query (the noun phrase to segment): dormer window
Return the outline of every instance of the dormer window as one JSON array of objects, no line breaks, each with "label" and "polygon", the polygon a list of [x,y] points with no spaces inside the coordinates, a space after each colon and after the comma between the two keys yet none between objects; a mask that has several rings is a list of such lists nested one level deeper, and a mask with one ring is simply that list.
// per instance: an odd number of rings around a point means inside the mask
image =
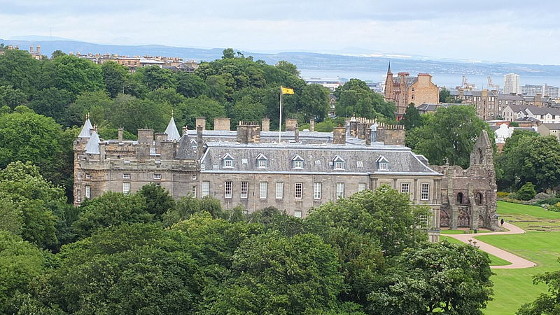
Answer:
[{"label": "dormer window", "polygon": [[388,161],[385,157],[381,156],[376,161],[378,168],[378,170],[383,171],[387,170],[389,169],[389,165]]},{"label": "dormer window", "polygon": [[341,170],[345,169],[345,162],[341,157],[337,155],[333,160],[333,166],[335,170]]},{"label": "dormer window", "polygon": [[222,159],[222,167],[225,168],[233,168],[233,162],[234,160],[232,156],[228,154],[226,154]]},{"label": "dormer window", "polygon": [[292,160],[292,168],[295,169],[303,169],[304,163],[304,159],[298,155],[296,155]]},{"label": "dormer window", "polygon": [[260,168],[267,168],[268,166],[268,160],[266,156],[265,157],[262,153],[258,155],[256,159],[257,163],[257,167]]}]

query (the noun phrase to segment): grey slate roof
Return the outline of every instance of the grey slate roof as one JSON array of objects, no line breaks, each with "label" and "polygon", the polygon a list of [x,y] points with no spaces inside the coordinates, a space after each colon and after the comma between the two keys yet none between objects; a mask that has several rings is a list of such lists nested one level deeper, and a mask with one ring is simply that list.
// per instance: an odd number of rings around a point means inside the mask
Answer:
[{"label": "grey slate roof", "polygon": [[87,118],[83,126],[79,135],[78,134],[78,138],[89,138],[91,135],[91,131],[93,128],[89,118]]},{"label": "grey slate roof", "polygon": [[175,141],[179,140],[181,136],[180,135],[177,128],[173,117],[172,116],[166,128],[165,132],[167,135],[167,139],[170,140]]},{"label": "grey slate roof", "polygon": [[89,139],[86,145],[85,149],[85,153],[92,154],[100,154],[99,146],[100,140],[100,139],[96,131],[92,131]]},{"label": "grey slate roof", "polygon": [[197,151],[196,146],[188,135],[189,134],[184,134],[180,139],[176,155],[176,159],[196,159],[197,157]]},{"label": "grey slate roof", "polygon": [[[243,144],[227,142],[207,142],[207,150],[201,161],[203,172],[236,173],[243,172],[290,173],[303,173],[380,174],[440,175],[425,164],[426,159],[413,153],[409,148],[402,146],[394,146],[375,143],[371,146],[356,144],[315,144],[263,143]],[[293,169],[292,161],[297,155],[304,159],[304,165],[302,169]],[[388,161],[388,170],[378,170],[377,160],[382,156]],[[258,155],[264,155],[268,162],[267,168],[258,168],[257,160]],[[232,168],[223,168],[222,159],[228,155],[234,159]],[[333,162],[337,156],[344,160],[344,169],[335,169]]]}]

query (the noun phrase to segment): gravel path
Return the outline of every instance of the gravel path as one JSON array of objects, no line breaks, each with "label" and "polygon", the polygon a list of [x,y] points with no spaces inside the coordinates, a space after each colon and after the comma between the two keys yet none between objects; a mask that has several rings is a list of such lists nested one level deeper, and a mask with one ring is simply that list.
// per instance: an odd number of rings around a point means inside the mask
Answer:
[{"label": "gravel path", "polygon": [[494,232],[479,234],[445,234],[445,236],[449,236],[468,244],[472,244],[478,247],[482,250],[488,253],[512,263],[510,265],[498,266],[491,266],[492,269],[512,269],[527,268],[536,266],[535,263],[496,247],[474,238],[475,236],[490,235],[496,235],[519,234],[525,233],[524,230],[510,223],[504,222],[503,227],[509,230],[508,231],[502,232]]}]

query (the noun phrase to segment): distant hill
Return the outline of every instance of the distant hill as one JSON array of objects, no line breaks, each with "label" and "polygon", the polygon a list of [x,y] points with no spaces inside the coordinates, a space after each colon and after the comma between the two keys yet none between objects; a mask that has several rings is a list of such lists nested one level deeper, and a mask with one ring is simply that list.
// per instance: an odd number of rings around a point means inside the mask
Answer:
[{"label": "distant hill", "polygon": [[[298,69],[331,71],[338,70],[348,73],[367,72],[384,73],[390,60],[393,71],[400,71],[404,69],[414,75],[423,72],[442,74],[455,75],[459,78],[463,75],[478,77],[487,76],[502,76],[507,73],[516,73],[523,77],[551,78],[552,83],[560,77],[560,66],[549,65],[499,63],[476,63],[464,61],[434,60],[424,60],[408,58],[367,57],[301,52],[259,53],[241,51],[246,56],[253,56],[255,60],[262,60],[272,65],[281,60],[286,60],[297,65]],[[180,57],[186,60],[209,61],[221,58],[223,48],[204,49],[153,45],[130,46],[120,45],[106,45],[68,40],[44,40],[42,38],[25,37],[21,40],[0,40],[4,45],[17,45],[22,49],[27,49],[31,46],[40,45],[43,54],[49,56],[56,50],[60,50],[66,53],[108,53],[131,56],[161,56]]]}]

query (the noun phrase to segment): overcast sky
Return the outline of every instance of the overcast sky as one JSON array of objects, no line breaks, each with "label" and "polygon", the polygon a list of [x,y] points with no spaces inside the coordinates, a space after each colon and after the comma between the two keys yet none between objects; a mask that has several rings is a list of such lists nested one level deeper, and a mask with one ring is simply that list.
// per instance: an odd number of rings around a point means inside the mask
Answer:
[{"label": "overcast sky", "polygon": [[51,36],[104,44],[158,44],[185,47],[216,48],[232,47],[238,50],[259,52],[301,51],[359,54],[392,54],[468,60],[548,64],[560,64],[559,50],[560,46],[560,0],[525,1],[513,0],[502,1],[490,0],[457,1],[453,0],[350,0],[342,1],[320,0],[164,0],[156,1],[134,0],[0,0],[0,38],[9,39],[27,35]]}]

